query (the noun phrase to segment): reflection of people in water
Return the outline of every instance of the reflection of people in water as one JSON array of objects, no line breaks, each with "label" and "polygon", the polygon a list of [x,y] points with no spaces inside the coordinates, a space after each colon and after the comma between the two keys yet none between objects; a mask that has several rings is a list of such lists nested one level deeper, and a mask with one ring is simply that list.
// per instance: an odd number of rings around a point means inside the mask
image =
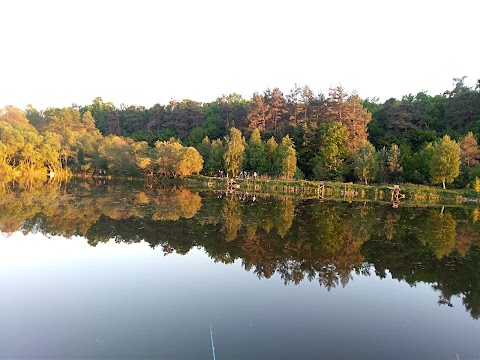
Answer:
[{"label": "reflection of people in water", "polygon": [[[233,195],[237,195],[239,200],[244,201],[248,201],[249,199],[249,193],[245,191],[246,192],[232,192],[226,191],[216,190],[214,191],[217,198],[217,199],[221,199],[225,196],[226,197],[228,197],[229,194]],[[256,194],[252,194],[254,195],[251,198],[252,202],[254,202],[258,199],[257,198]]]}]

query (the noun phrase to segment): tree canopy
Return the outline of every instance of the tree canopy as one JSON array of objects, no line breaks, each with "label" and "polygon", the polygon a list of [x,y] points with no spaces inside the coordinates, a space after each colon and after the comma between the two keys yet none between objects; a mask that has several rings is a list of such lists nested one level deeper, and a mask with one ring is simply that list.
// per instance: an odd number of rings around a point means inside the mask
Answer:
[{"label": "tree canopy", "polygon": [[[327,179],[344,181],[365,180],[358,169],[361,145],[368,141],[373,145],[376,153],[377,181],[423,183],[446,183],[456,187],[473,186],[474,178],[480,175],[480,152],[477,140],[480,133],[480,87],[470,88],[464,85],[464,77],[455,78],[452,89],[433,96],[423,92],[405,95],[400,99],[389,99],[382,103],[375,98],[362,100],[356,92],[348,92],[340,85],[332,87],[327,94],[316,93],[308,86],[296,85],[285,95],[278,87],[255,93],[248,100],[237,94],[224,95],[211,102],[203,103],[190,99],[172,100],[167,104],[155,104],[150,109],[143,106],[122,104],[118,107],[97,96],[90,105],[38,110],[28,105],[24,112],[9,105],[0,111],[0,172],[12,174],[55,172],[92,174],[103,168],[117,174],[181,176],[199,171],[206,175],[215,175],[222,171],[235,176],[242,170],[272,177],[291,177],[291,165],[295,162],[296,174],[311,179]],[[446,135],[456,141],[460,149],[461,163],[459,174],[448,176],[439,175],[439,156],[430,156],[437,146]],[[168,169],[157,157],[161,148],[173,157],[169,162],[177,162],[179,152],[156,146],[158,142],[166,144],[170,147],[195,148],[197,153],[191,149],[182,151],[192,157],[191,162],[183,161],[178,170]],[[292,145],[284,146],[283,141],[287,136]]]}]

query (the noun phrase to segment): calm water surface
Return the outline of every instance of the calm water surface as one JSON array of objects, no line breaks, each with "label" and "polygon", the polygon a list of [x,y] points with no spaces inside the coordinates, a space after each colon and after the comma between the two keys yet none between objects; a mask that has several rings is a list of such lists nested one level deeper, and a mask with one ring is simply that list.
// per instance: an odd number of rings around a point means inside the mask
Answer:
[{"label": "calm water surface", "polygon": [[209,325],[213,325],[216,359],[480,359],[480,264],[478,211],[461,207],[398,207],[371,203],[323,202],[283,197],[269,197],[242,193],[232,197],[215,191],[197,192],[181,188],[148,190],[120,185],[69,184],[22,190],[15,186],[6,188],[0,201],[0,358],[99,359],[212,359]]}]

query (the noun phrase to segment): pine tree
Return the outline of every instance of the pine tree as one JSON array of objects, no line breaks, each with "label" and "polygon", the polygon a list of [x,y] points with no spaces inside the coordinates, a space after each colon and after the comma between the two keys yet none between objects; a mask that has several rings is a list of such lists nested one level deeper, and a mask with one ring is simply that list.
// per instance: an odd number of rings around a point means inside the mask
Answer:
[{"label": "pine tree", "polygon": [[247,120],[249,125],[249,129],[253,130],[253,129],[257,128],[262,131],[265,131],[267,126],[267,118],[270,106],[266,103],[264,97],[258,93],[254,93],[251,102],[250,107],[248,111]]},{"label": "pine tree", "polygon": [[367,140],[368,132],[367,126],[371,119],[371,113],[366,110],[363,106],[360,98],[355,92],[350,96],[345,92],[342,86],[338,86],[335,88],[331,88],[327,102],[326,118],[331,121],[338,121],[345,125],[349,133],[349,145],[350,151],[354,152],[358,148],[361,141]]},{"label": "pine tree", "polygon": [[268,97],[269,109],[267,119],[267,129],[273,131],[273,134],[277,134],[281,128],[285,126],[287,118],[288,110],[285,99],[282,93],[279,88],[274,88],[271,93]]},{"label": "pine tree", "polygon": [[479,164],[480,160],[480,152],[476,138],[470,130],[463,138],[462,137],[459,141],[460,148],[462,161],[469,167]]}]

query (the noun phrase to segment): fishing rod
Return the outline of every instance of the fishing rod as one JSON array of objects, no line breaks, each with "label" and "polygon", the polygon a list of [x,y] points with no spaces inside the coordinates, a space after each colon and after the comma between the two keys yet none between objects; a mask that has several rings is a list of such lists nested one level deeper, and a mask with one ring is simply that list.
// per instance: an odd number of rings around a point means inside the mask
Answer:
[{"label": "fishing rod", "polygon": [[213,360],[216,360],[214,344],[213,336],[212,325],[210,322],[210,326],[211,342],[212,350]]}]

